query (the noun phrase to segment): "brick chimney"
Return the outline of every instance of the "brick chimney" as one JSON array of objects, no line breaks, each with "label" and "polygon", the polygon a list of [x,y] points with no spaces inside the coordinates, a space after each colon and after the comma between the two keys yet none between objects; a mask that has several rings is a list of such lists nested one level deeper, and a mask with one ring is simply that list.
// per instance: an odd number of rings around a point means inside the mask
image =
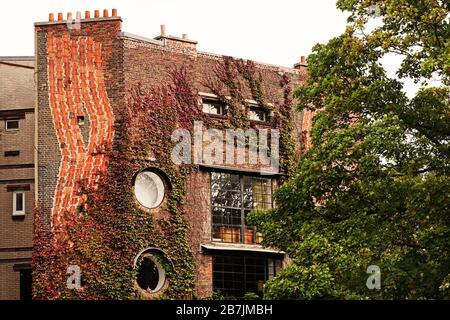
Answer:
[{"label": "brick chimney", "polygon": [[301,56],[300,58],[300,62],[295,64],[294,67],[295,69],[299,69],[299,70],[307,67],[308,64],[307,64],[305,56]]},{"label": "brick chimney", "polygon": [[[79,10],[75,15],[68,11],[65,15],[60,11],[57,15],[57,19],[55,19],[55,14],[50,12],[49,16],[48,21],[35,23],[36,30],[40,30],[47,29],[50,27],[54,27],[59,30],[64,29],[64,25],[69,29],[81,29],[74,26],[78,24],[81,28],[84,26],[88,26],[88,24],[91,28],[93,24],[102,22],[104,27],[107,24],[114,25],[120,29],[122,20],[117,14],[117,9],[112,9],[111,15],[109,9],[104,9],[102,17],[100,14],[100,10],[95,10],[92,18],[90,11],[85,11],[84,18]],[[66,19],[63,17],[66,16]]]},{"label": "brick chimney", "polygon": [[166,34],[166,29],[165,25],[161,25],[160,29],[161,31],[159,36],[155,37],[155,40],[159,40],[163,42],[164,46],[166,46],[171,49],[175,51],[179,51],[187,54],[196,55],[197,51],[196,46],[198,42],[193,40],[189,39],[187,34],[184,34],[180,37],[169,35]]},{"label": "brick chimney", "polygon": [[[122,20],[117,14],[117,10],[86,11],[83,18],[81,12],[71,13],[58,13],[56,22],[54,13],[50,13],[48,21],[35,23],[35,60],[36,70],[35,77],[37,92],[36,137],[37,150],[52,150],[52,152],[36,152],[36,165],[48,169],[43,175],[50,174],[55,180],[53,196],[49,196],[46,188],[36,184],[38,205],[42,208],[50,208],[46,213],[46,221],[50,221],[51,227],[57,229],[67,223],[62,210],[74,215],[83,201],[79,193],[78,181],[85,170],[80,164],[84,164],[94,172],[104,171],[107,159],[104,153],[97,151],[112,147],[114,132],[114,108],[123,104],[116,79],[122,75],[120,56],[123,49],[115,44],[119,42]],[[91,181],[89,188],[95,185],[94,179],[85,179]],[[57,233],[58,238],[62,233]]]}]

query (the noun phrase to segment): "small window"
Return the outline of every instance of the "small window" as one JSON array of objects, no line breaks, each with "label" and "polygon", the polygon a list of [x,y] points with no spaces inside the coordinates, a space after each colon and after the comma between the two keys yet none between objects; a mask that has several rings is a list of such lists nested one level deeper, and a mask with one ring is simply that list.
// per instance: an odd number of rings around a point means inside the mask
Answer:
[{"label": "small window", "polygon": [[20,151],[18,150],[14,150],[12,151],[5,151],[4,154],[5,157],[9,157],[18,156],[20,155]]},{"label": "small window", "polygon": [[13,194],[13,216],[20,216],[25,215],[25,195],[24,191],[14,191]]},{"label": "small window", "polygon": [[83,116],[77,116],[77,121],[78,125],[84,125],[85,123],[85,117]]},{"label": "small window", "polygon": [[139,288],[149,293],[155,293],[161,290],[165,283],[165,271],[164,269],[158,260],[158,258],[150,254],[144,254],[138,259],[137,282]]},{"label": "small window", "polygon": [[19,120],[17,119],[13,120],[5,120],[5,128],[7,131],[18,130],[19,128]]},{"label": "small window", "polygon": [[134,189],[136,198],[139,203],[143,206],[150,209],[158,207],[162,202],[164,198],[165,192],[165,186],[163,181],[161,177],[157,174],[149,170],[145,170],[137,174],[135,181]]},{"label": "small window", "polygon": [[266,110],[259,108],[250,108],[249,113],[249,119],[255,121],[266,122],[268,118],[268,115],[267,110]]},{"label": "small window", "polygon": [[225,107],[223,103],[221,101],[212,99],[203,99],[202,102],[202,111],[205,113],[215,115],[220,115],[224,116],[226,111],[225,112]]}]

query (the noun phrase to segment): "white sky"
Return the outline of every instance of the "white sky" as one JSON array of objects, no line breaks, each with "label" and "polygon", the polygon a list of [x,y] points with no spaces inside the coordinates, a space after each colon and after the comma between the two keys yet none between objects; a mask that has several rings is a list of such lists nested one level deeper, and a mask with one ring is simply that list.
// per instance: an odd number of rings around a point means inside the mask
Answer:
[{"label": "white sky", "polygon": [[299,61],[301,55],[307,56],[316,42],[325,43],[331,38],[344,32],[347,15],[335,8],[335,0],[167,0],[67,0],[63,1],[35,0],[0,0],[0,37],[1,41],[0,56],[19,55],[34,55],[34,22],[47,21],[49,13],[63,12],[65,17],[69,10],[75,15],[75,11],[91,10],[92,16],[95,9],[99,10],[117,8],[119,16],[123,19],[123,31],[151,38],[159,35],[161,23],[166,25],[166,33],[177,36],[187,32],[190,38],[199,42],[198,50],[250,59],[257,61],[291,67]]},{"label": "white sky", "polygon": [[[198,50],[253,60],[282,66],[291,67],[300,60],[300,56],[310,54],[315,43],[326,43],[330,38],[340,35],[345,29],[347,14],[335,8],[335,0],[146,0],[52,0],[0,0],[0,37],[1,43],[0,56],[34,56],[34,22],[48,21],[48,13],[53,12],[56,18],[58,12],[72,12],[74,16],[76,11],[90,10],[92,16],[95,9],[101,10],[116,8],[123,20],[122,31],[152,38],[160,34],[160,24],[166,24],[166,34],[178,36],[186,32],[190,39],[198,41]],[[400,60],[390,57],[383,61],[390,76],[395,77],[395,71]],[[418,87],[410,81],[405,81],[408,96],[413,96]]]}]

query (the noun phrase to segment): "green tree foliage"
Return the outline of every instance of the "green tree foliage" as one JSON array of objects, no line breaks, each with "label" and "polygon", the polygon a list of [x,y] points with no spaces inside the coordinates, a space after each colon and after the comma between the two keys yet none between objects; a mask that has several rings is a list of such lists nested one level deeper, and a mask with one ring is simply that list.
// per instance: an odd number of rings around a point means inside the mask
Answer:
[{"label": "green tree foliage", "polygon": [[[450,299],[450,203],[449,199],[450,77],[450,49],[449,0],[338,0],[337,7],[350,12],[349,24],[345,32],[324,45],[316,45],[308,60],[309,77],[306,84],[295,91],[299,110],[307,109],[316,110],[312,133],[313,147],[305,153],[290,181],[276,192],[277,208],[270,211],[252,213],[250,220],[263,231],[265,245],[279,247],[291,257],[291,264],[265,285],[265,298],[277,299]],[[405,94],[402,82],[388,77],[380,60],[388,53],[401,54],[402,62],[397,72],[398,78],[408,77],[421,84],[421,89],[410,99]],[[378,265],[381,270],[381,290],[369,290],[366,286],[367,275],[366,270],[369,265]],[[372,19],[378,19],[377,27],[367,32],[367,22]]]}]

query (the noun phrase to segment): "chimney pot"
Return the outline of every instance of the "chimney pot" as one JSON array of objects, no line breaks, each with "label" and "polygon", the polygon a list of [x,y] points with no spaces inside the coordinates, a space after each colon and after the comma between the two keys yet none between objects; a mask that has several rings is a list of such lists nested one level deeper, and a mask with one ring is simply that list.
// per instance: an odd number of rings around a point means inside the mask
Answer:
[{"label": "chimney pot", "polygon": [[52,22],[54,21],[54,15],[55,14],[51,13],[49,15],[49,21]]},{"label": "chimney pot", "polygon": [[164,36],[165,34],[165,26],[163,23],[160,27],[161,32],[161,36]]},{"label": "chimney pot", "polygon": [[86,11],[85,12],[85,19],[90,19],[90,11],[88,10]]},{"label": "chimney pot", "polygon": [[117,9],[112,9],[112,17],[117,17]]},{"label": "chimney pot", "polygon": [[77,11],[76,14],[76,18],[77,20],[81,20],[82,18],[81,12],[79,11]]},{"label": "chimney pot", "polygon": [[188,40],[188,34],[182,34],[182,39],[187,40]]},{"label": "chimney pot", "polygon": [[300,61],[303,65],[305,62],[305,56],[301,56]]},{"label": "chimney pot", "polygon": [[109,13],[107,9],[104,9],[103,13],[103,17],[109,17]]},{"label": "chimney pot", "polygon": [[95,10],[94,12],[94,16],[95,18],[99,18],[100,17],[100,13],[99,10]]},{"label": "chimney pot", "polygon": [[73,13],[69,12],[67,14],[67,20],[72,20],[72,14]]},{"label": "chimney pot", "polygon": [[63,21],[63,13],[58,13],[58,21]]}]

